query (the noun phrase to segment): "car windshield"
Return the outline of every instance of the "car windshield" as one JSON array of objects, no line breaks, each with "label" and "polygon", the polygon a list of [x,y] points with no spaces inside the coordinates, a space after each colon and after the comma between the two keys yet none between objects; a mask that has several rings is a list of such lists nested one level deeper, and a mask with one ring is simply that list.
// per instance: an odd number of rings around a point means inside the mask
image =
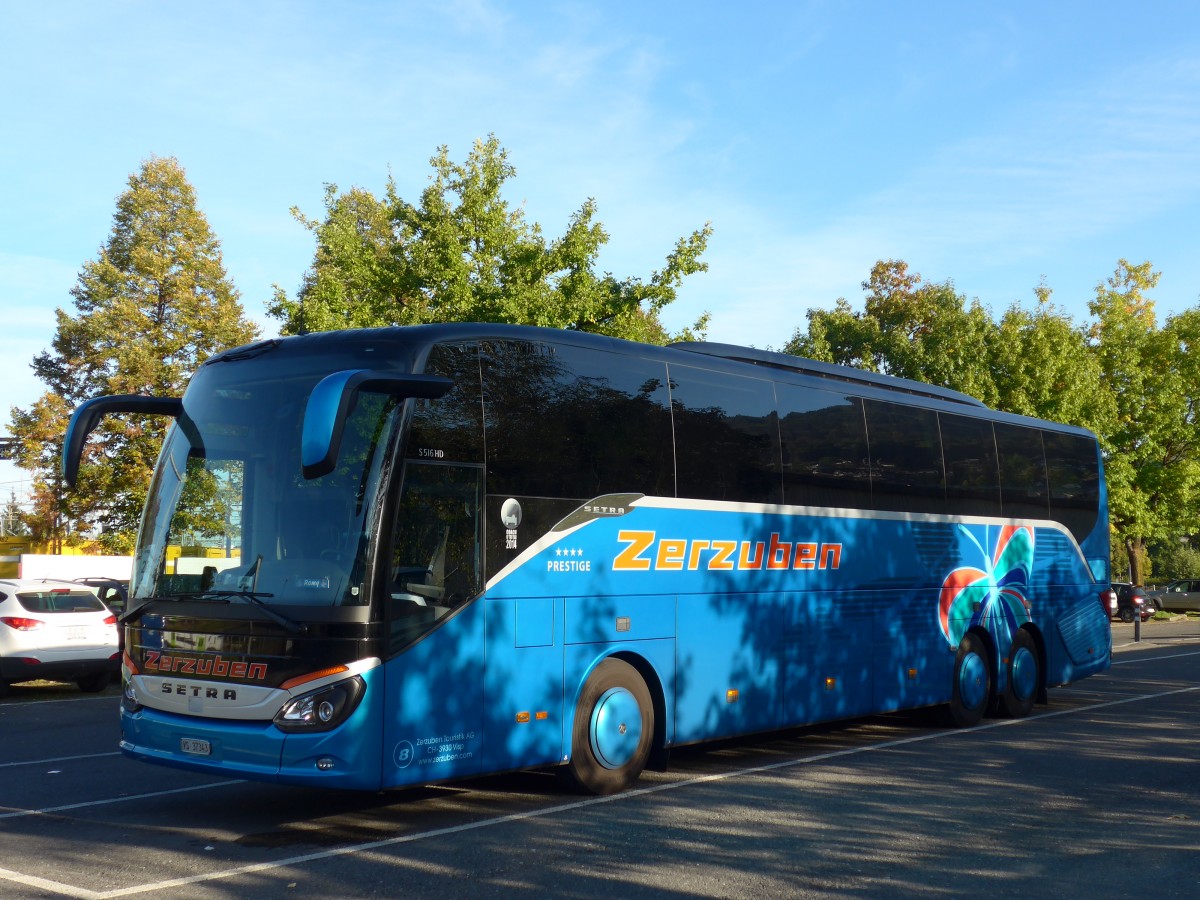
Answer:
[{"label": "car windshield", "polygon": [[271,347],[259,354],[206,365],[195,376],[185,396],[183,413],[169,432],[150,489],[135,562],[134,600],[170,597],[232,602],[238,598],[286,606],[358,605],[367,602],[362,589],[364,561],[389,440],[398,419],[396,399],[378,394],[361,393],[346,423],[336,470],[320,478],[304,479],[301,464],[301,430],[305,403],[314,385],[335,366],[363,367],[357,359],[331,359],[331,355],[277,352]]}]

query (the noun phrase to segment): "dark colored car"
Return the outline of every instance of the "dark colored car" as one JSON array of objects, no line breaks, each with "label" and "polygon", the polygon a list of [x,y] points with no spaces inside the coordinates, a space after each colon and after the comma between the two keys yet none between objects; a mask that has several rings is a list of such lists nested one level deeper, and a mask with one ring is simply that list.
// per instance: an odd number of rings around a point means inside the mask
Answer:
[{"label": "dark colored car", "polygon": [[86,585],[113,611],[119,615],[124,611],[126,605],[128,590],[128,581],[103,577],[86,577],[74,579],[75,583]]},{"label": "dark colored car", "polygon": [[1155,606],[1148,600],[1146,592],[1142,587],[1132,585],[1128,583],[1113,583],[1112,587],[1117,594],[1117,609],[1114,615],[1120,618],[1122,622],[1131,623],[1139,616],[1143,622],[1155,613]]}]

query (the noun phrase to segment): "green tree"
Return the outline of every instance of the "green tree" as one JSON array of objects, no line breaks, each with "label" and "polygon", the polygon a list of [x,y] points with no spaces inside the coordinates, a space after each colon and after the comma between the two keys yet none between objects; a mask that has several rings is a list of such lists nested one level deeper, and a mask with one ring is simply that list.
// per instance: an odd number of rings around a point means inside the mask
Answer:
[{"label": "green tree", "polygon": [[1050,302],[1051,290],[1043,283],[1036,288],[1037,306],[1030,312],[1016,303],[1007,310],[989,342],[988,361],[996,391],[995,406],[1005,411],[1088,427],[1098,434],[1107,434],[1111,428],[1115,410],[1100,361],[1090,350],[1088,328],[1075,324],[1071,317]]},{"label": "green tree", "polygon": [[940,385],[970,394],[988,403],[995,403],[996,388],[990,372],[987,352],[996,327],[979,300],[969,301],[955,290],[952,280],[940,283],[924,282],[919,274],[910,272],[906,263],[897,259],[876,262],[867,281],[861,284],[866,295],[862,313],[855,313],[844,298],[839,298],[833,311],[809,310],[807,334],[797,330],[784,349],[789,353]]},{"label": "green tree", "polygon": [[1093,349],[1104,371],[1104,383],[1116,408],[1112,428],[1101,436],[1106,446],[1110,509],[1114,528],[1128,555],[1131,580],[1140,584],[1149,573],[1146,551],[1148,541],[1174,539],[1194,532],[1200,494],[1200,424],[1197,420],[1200,385],[1200,309],[1190,309],[1168,319],[1162,328],[1158,328],[1153,300],[1146,295],[1156,287],[1160,275],[1149,262],[1133,265],[1121,258],[1112,277],[1099,284],[1089,309],[1096,320],[1092,330]]},{"label": "green tree", "polygon": [[27,514],[22,508],[17,498],[15,491],[10,491],[9,499],[0,512],[0,537],[24,537],[29,536],[31,532],[26,520]]},{"label": "green tree", "polygon": [[[390,177],[382,200],[358,187],[341,194],[335,184],[326,186],[324,219],[311,219],[295,208],[292,214],[316,236],[315,257],[294,300],[278,287],[268,312],[280,320],[283,333],[449,321],[506,322],[582,330],[659,343],[672,339],[660,322],[659,311],[673,300],[684,277],[708,269],[701,260],[711,229],[709,225],[677,241],[662,267],[645,280],[595,273],[595,262],[608,236],[596,217],[596,203],[590,198],[573,215],[563,236],[547,241],[539,224],[527,222],[522,207],[511,208],[501,193],[516,171],[495,136],[476,141],[464,164],[452,163],[444,145],[431,160],[433,174],[417,205],[402,199]],[[706,326],[706,315],[677,338],[686,339]]]},{"label": "green tree", "polygon": [[126,551],[132,546],[149,480],[167,423],[158,418],[109,416],[102,422],[83,457],[77,490],[62,497],[57,476],[62,437],[70,412],[81,402],[96,395],[129,393],[179,395],[197,366],[215,352],[253,340],[257,328],[246,319],[237,292],[224,270],[218,241],[196,203],[195,193],[177,159],[151,157],[128,180],[128,189],[118,197],[111,231],[97,258],[84,264],[72,292],[75,314],[57,309],[57,329],[50,349],[36,356],[31,366],[48,389],[29,410],[12,409],[12,434],[20,440],[19,464],[34,474],[35,535],[59,538],[64,527],[76,534],[99,530],[101,544],[111,551]]},{"label": "green tree", "polygon": [[1154,563],[1154,579],[1160,584],[1168,580],[1200,578],[1200,550],[1184,539],[1173,538],[1151,544],[1149,554]]}]

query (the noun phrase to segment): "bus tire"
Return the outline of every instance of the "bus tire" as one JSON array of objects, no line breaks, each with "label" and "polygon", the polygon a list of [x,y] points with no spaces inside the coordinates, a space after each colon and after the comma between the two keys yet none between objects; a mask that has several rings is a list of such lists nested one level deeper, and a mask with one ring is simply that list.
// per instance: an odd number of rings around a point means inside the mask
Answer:
[{"label": "bus tire", "polygon": [[1001,710],[1005,715],[1015,718],[1025,717],[1032,711],[1041,687],[1042,677],[1041,659],[1036,644],[1027,630],[1017,630],[1009,651],[1006,667],[1006,685],[1001,698]]},{"label": "bus tire", "polygon": [[631,786],[641,774],[649,758],[654,734],[654,709],[650,691],[636,669],[620,659],[607,658],[598,665],[589,677],[576,705],[568,770],[575,785],[587,793],[603,795],[619,792]]},{"label": "bus tire", "polygon": [[990,656],[982,639],[977,634],[967,633],[960,642],[955,661],[951,699],[949,705],[949,717],[952,724],[958,727],[969,727],[978,723],[988,709],[992,690],[992,681]]}]

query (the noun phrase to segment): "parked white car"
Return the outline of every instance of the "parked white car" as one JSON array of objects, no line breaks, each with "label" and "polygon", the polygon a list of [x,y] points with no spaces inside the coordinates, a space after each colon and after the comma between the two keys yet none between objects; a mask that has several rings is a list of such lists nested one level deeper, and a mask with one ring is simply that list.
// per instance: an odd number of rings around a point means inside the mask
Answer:
[{"label": "parked white car", "polygon": [[84,692],[101,692],[119,668],[117,617],[87,586],[62,581],[26,580],[0,580],[0,694],[4,693],[10,683],[40,679],[75,681]]}]

